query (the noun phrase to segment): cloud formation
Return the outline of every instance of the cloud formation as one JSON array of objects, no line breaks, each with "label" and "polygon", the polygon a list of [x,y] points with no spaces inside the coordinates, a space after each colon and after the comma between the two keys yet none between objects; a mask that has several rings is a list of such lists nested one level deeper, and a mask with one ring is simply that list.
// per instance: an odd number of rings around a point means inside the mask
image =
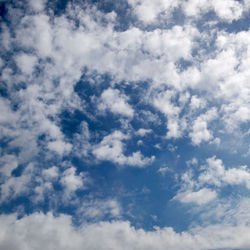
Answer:
[{"label": "cloud formation", "polygon": [[[1,3],[0,94],[0,216],[0,249],[88,249],[184,249],[249,248],[248,207],[249,203],[248,192],[250,188],[249,153],[250,92],[249,79],[249,50],[250,39],[249,20],[250,2],[246,0],[165,1],[161,0],[87,1],[71,1],[54,3],[44,0]],[[184,223],[169,220],[166,214],[173,218],[180,216]],[[194,216],[191,222],[186,218],[186,210]]]}]

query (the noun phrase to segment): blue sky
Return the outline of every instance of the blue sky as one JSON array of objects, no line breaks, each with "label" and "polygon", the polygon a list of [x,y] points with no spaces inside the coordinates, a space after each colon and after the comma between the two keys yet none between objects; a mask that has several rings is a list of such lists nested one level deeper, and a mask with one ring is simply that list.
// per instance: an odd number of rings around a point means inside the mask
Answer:
[{"label": "blue sky", "polygon": [[27,0],[23,1],[0,1],[1,10],[0,89],[0,248],[4,250],[63,249],[81,250],[134,249],[250,249],[250,195],[249,142],[250,136],[250,98],[249,71],[250,61],[249,0],[223,0],[183,1],[143,0],[65,1]]}]

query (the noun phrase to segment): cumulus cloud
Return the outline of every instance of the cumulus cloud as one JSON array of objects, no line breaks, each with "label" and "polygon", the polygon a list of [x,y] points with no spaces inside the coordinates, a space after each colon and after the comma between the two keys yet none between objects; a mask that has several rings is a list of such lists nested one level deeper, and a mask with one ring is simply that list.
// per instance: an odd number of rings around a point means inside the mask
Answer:
[{"label": "cumulus cloud", "polygon": [[[230,185],[231,186],[235,186],[239,185],[243,186],[248,189],[250,188],[250,172],[247,166],[242,166],[227,168],[224,165],[221,159],[219,159],[214,156],[207,159],[206,164],[200,167],[200,173],[195,176],[192,170],[187,171],[181,176],[182,184],[180,189],[177,193],[174,199],[178,200],[184,203],[188,203],[192,202],[201,205],[208,203],[212,201],[217,197],[221,187]],[[187,165],[193,164],[197,165],[197,160],[187,161]]]},{"label": "cumulus cloud", "polygon": [[170,16],[175,7],[177,7],[180,1],[170,2],[158,0],[156,1],[143,0],[145,1],[137,0],[128,0],[129,4],[132,6],[134,14],[136,15],[139,20],[145,24],[149,24],[156,21],[156,20],[161,13],[165,18],[166,18]]},{"label": "cumulus cloud", "polygon": [[199,181],[201,184],[208,183],[206,184],[211,184],[216,186],[227,185],[245,185],[249,190],[250,188],[250,172],[247,166],[240,166],[237,168],[232,168],[226,169],[224,165],[223,164],[222,160],[218,159],[214,156],[215,157],[209,158],[207,160],[207,165],[204,166],[203,171],[200,175],[199,177]]},{"label": "cumulus cloud", "polygon": [[[10,176],[5,176],[3,183],[1,185],[1,196],[0,203],[3,203],[7,201],[15,198],[21,195],[26,195],[30,193],[30,189],[32,185],[32,178],[34,170],[34,166],[31,162],[24,170],[21,176],[11,176],[9,172],[8,175]],[[10,163],[7,167],[6,165],[6,170],[10,171],[11,166]]]},{"label": "cumulus cloud", "polygon": [[182,7],[184,12],[187,16],[191,16],[197,18],[197,15],[200,19],[203,16],[201,15],[207,13],[210,11],[214,11],[218,18],[220,18],[228,22],[232,22],[233,20],[237,20],[242,16],[243,12],[243,4],[239,2],[234,0],[226,1],[221,0],[217,1],[213,0],[206,0],[202,2],[195,0],[190,0],[183,3],[182,2]]},{"label": "cumulus cloud", "polygon": [[213,137],[212,133],[208,129],[207,127],[209,122],[213,120],[217,117],[217,112],[215,108],[212,108],[204,114],[199,116],[194,122],[192,130],[189,135],[191,138],[192,142],[194,145],[198,145],[203,141],[208,141],[212,139]]},{"label": "cumulus cloud", "polygon": [[16,57],[16,62],[18,66],[22,72],[22,73],[27,74],[32,74],[35,65],[37,61],[37,58],[34,56],[33,55],[21,54]]},{"label": "cumulus cloud", "polygon": [[129,117],[133,117],[134,111],[127,101],[128,99],[128,97],[123,94],[119,93],[119,90],[109,88],[104,91],[101,96],[99,105],[98,106],[99,110],[103,111],[108,110],[115,114],[117,114]]},{"label": "cumulus cloud", "polygon": [[17,220],[16,214],[5,215],[1,215],[0,219],[1,223],[1,236],[0,243],[1,249],[6,250],[10,248],[14,250],[25,249],[29,250],[34,249],[44,249],[44,247],[49,250],[56,248],[60,250],[69,249],[109,249],[140,249],[138,250],[155,249],[207,249],[226,248],[230,249],[237,248],[249,248],[250,244],[249,239],[249,227],[245,222],[234,224],[216,224],[202,228],[198,227],[186,232],[176,233],[171,227],[157,228],[153,231],[146,231],[132,227],[129,222],[125,221],[102,222],[88,225],[84,225],[79,228],[72,227],[71,217],[63,214],[56,217],[50,214],[35,213]]},{"label": "cumulus cloud", "polygon": [[105,160],[113,162],[116,164],[121,165],[128,165],[142,167],[149,164],[153,162],[154,158],[154,155],[150,158],[146,157],[143,156],[140,151],[133,152],[132,154],[128,156],[124,155],[124,142],[122,141],[129,139],[129,135],[126,135],[119,131],[114,131],[112,134],[105,136],[101,142],[93,147],[93,149],[92,153],[100,160]]},{"label": "cumulus cloud", "polygon": [[44,7],[47,1],[45,0],[29,0],[29,4],[31,8],[35,11],[43,11],[44,9]]},{"label": "cumulus cloud", "polygon": [[70,151],[72,147],[72,145],[68,143],[62,142],[64,141],[52,141],[48,143],[48,149],[49,149],[56,152],[57,153],[62,156],[63,155],[64,155],[70,152]]},{"label": "cumulus cloud", "polygon": [[[87,201],[75,195],[87,188],[90,181],[89,174],[81,168],[90,162],[109,161],[118,166],[143,167],[152,164],[156,157],[146,152],[159,152],[159,161],[168,156],[162,153],[167,150],[174,154],[177,148],[174,144],[181,142],[177,150],[184,153],[185,149],[195,145],[196,154],[205,143],[211,149],[213,143],[219,147],[223,142],[222,133],[237,141],[250,122],[249,51],[249,30],[230,33],[231,23],[244,17],[250,6],[249,1],[223,0],[154,1],[128,0],[129,7],[125,11],[127,17],[132,17],[127,28],[119,23],[122,16],[114,12],[107,13],[90,4],[81,6],[72,1],[61,13],[53,15],[52,4],[44,0],[28,1],[23,6],[7,4],[6,23],[1,22],[1,38],[0,137],[1,141],[0,158],[1,204],[6,204],[21,196],[37,204],[52,196],[58,204],[60,200],[66,204],[73,199],[78,204],[82,204],[82,209],[76,209],[82,216],[98,221],[106,217],[120,219],[122,208],[116,199],[99,199],[90,191],[92,199]],[[17,219],[15,215],[1,215],[0,249],[84,249],[195,249],[239,247],[249,248],[249,228],[243,221],[232,223],[219,224],[197,227],[182,233],[176,233],[171,227],[148,231],[133,228],[129,222],[118,221],[89,224],[76,228],[72,226],[71,217],[64,215],[56,217],[50,213],[46,215],[41,213]],[[198,169],[198,160],[193,158],[179,180],[180,189],[174,199],[189,205],[196,204],[204,208],[221,199],[221,188],[229,185],[250,188],[250,174],[247,166],[226,167],[220,159],[213,157],[207,159],[204,165]],[[152,145],[138,141],[141,151],[137,150],[135,140],[152,133]],[[157,172],[164,176],[169,168],[160,167]],[[112,122],[103,123],[103,116]],[[232,208],[231,214],[237,213],[237,208]],[[182,156],[175,161],[181,165]],[[58,184],[62,190],[55,190]]]},{"label": "cumulus cloud", "polygon": [[76,168],[74,167],[69,167],[71,168],[67,168],[62,174],[61,177],[60,182],[64,188],[65,194],[66,196],[70,196],[71,194],[77,190],[82,189],[86,189],[87,183],[89,182],[86,173],[82,172],[80,174],[76,174]]},{"label": "cumulus cloud", "polygon": [[195,203],[199,205],[203,205],[214,200],[217,196],[217,192],[206,188],[204,188],[197,191],[191,191],[191,190],[177,194],[174,199],[178,200],[183,203]]}]

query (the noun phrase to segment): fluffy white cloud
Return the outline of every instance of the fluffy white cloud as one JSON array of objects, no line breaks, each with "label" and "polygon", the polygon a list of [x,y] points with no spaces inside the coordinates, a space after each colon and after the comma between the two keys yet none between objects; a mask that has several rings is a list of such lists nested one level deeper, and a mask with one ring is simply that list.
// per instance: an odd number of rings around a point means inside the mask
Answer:
[{"label": "fluffy white cloud", "polygon": [[191,190],[184,192],[179,193],[173,198],[183,203],[195,203],[199,205],[203,205],[214,200],[217,196],[217,195],[216,191],[211,190],[207,188],[203,188],[198,191],[191,191]]},{"label": "fluffy white cloud", "polygon": [[1,165],[0,171],[1,175],[3,175],[5,177],[10,177],[13,170],[17,168],[18,164],[18,160],[16,156],[15,155],[7,154],[2,157],[1,156],[0,163],[0,167]]},{"label": "fluffy white cloud", "polygon": [[123,151],[124,151],[124,142],[122,141],[129,139],[129,136],[122,133],[122,132],[118,131],[114,131],[112,134],[105,136],[101,142],[93,147],[93,149],[92,153],[100,160],[108,160],[120,165],[128,165],[142,167],[149,164],[154,160],[154,155],[150,158],[146,157],[143,156],[140,151],[134,152],[130,155],[126,156]]},{"label": "fluffy white cloud", "polygon": [[[236,168],[226,168],[223,163],[221,159],[217,159],[214,155],[213,157],[206,159],[206,165],[200,166],[200,172],[198,175],[194,175],[193,171],[191,169],[183,174],[181,177],[182,184],[180,189],[174,198],[179,201],[184,203],[188,203],[192,202],[201,205],[208,203],[213,200],[217,197],[221,187],[229,185],[240,185],[244,186],[248,189],[250,189],[250,172],[247,166],[240,166]],[[197,165],[197,160],[187,162],[189,168],[191,163]]]},{"label": "fluffy white cloud", "polygon": [[29,0],[29,3],[31,7],[34,11],[43,11],[44,9],[44,7],[47,1],[45,0]]},{"label": "fluffy white cloud", "polygon": [[37,58],[35,56],[31,55],[24,54],[20,54],[15,58],[16,60],[16,62],[21,71],[25,74],[32,74],[34,67],[37,62]]},{"label": "fluffy white cloud", "polygon": [[[246,249],[250,247],[249,235],[250,231],[248,224],[241,221],[235,224],[218,224],[201,227],[191,228],[188,232],[176,233],[171,227],[157,228],[153,231],[146,231],[132,227],[129,222],[123,221],[104,222],[84,225],[79,228],[75,228],[72,224],[71,217],[63,214],[55,217],[50,213],[46,214],[39,213],[35,213],[17,220],[16,214],[4,215],[0,216],[1,227],[0,232],[0,245],[1,249],[6,250],[12,249],[17,250],[25,249],[30,250],[34,249],[39,250],[45,248],[49,250],[56,249],[60,250],[73,249],[77,250],[112,249],[118,250],[123,249],[141,250],[152,249],[162,250],[165,249],[207,249],[230,248],[242,248]],[[239,219],[238,213],[235,217]]]},{"label": "fluffy white cloud", "polygon": [[10,176],[5,176],[4,181],[1,185],[1,191],[0,189],[1,194],[0,203],[3,203],[14,198],[18,197],[18,196],[27,194],[30,192],[30,188],[32,185],[32,178],[34,170],[34,166],[31,162],[24,170],[21,176],[16,176],[18,177],[11,176],[9,171],[7,172],[6,170],[10,170],[11,166],[12,165],[5,166],[5,174],[7,173]]},{"label": "fluffy white cloud", "polygon": [[115,114],[117,114],[129,117],[133,117],[134,113],[134,111],[127,101],[128,101],[128,97],[125,95],[120,93],[119,90],[109,88],[104,91],[101,96],[99,106],[98,104],[98,109],[102,111],[108,110]]},{"label": "fluffy white cloud", "polygon": [[51,179],[58,178],[59,174],[58,169],[56,166],[54,166],[47,169],[44,169],[42,172],[42,173],[46,179]]},{"label": "fluffy white cloud", "polygon": [[220,0],[213,0],[212,3],[214,10],[218,16],[219,17],[223,19],[228,21],[237,20],[242,16],[243,11],[243,7],[241,3],[237,1],[233,0],[226,1]]},{"label": "fluffy white cloud", "polygon": [[158,0],[154,1],[146,0],[128,0],[128,2],[132,7],[134,13],[140,21],[141,21],[146,24],[149,24],[156,21],[157,17],[161,14],[165,18],[169,17],[174,9],[174,8],[178,6],[179,2],[180,1],[166,1]]},{"label": "fluffy white cloud", "polygon": [[[122,127],[131,129],[130,120],[137,116],[137,107],[129,104],[130,97],[122,93],[123,84],[132,84],[143,91],[137,97],[140,102],[138,106],[151,105],[165,116],[167,129],[167,139],[178,138],[189,136],[193,144],[197,146],[204,142],[219,144],[219,138],[214,138],[219,126],[225,133],[223,125],[229,130],[235,129],[240,134],[241,125],[250,121],[249,52],[249,31],[230,33],[209,26],[201,32],[195,27],[197,19],[212,10],[221,19],[227,22],[240,19],[243,12],[243,2],[230,0],[184,1],[153,1],[129,0],[132,11],[139,19],[126,30],[116,29],[116,16],[114,12],[106,14],[86,5],[84,9],[72,5],[67,7],[65,14],[54,16],[49,12],[43,12],[46,1],[28,1],[32,10],[26,15],[19,14],[20,19],[17,23],[14,9],[10,10],[15,24],[11,29],[1,23],[1,53],[12,51],[17,47],[21,54],[10,56],[7,62],[0,63],[2,68],[1,80],[9,96],[0,98],[0,138],[5,140],[7,144],[5,149],[1,151],[1,202],[29,193],[37,196],[37,200],[42,200],[48,190],[53,190],[53,181],[58,180],[63,187],[63,194],[58,194],[59,198],[72,198],[77,190],[85,188],[89,180],[85,173],[78,174],[74,166],[62,170],[57,167],[48,166],[44,169],[31,163],[38,158],[50,164],[50,160],[60,161],[71,152],[81,158],[87,158],[90,151],[97,160],[107,160],[122,166],[126,165],[142,167],[151,163],[155,157],[144,157],[140,151],[126,153],[126,142],[132,138],[118,130],[106,136],[97,145],[91,145],[92,135],[86,122],[82,123],[70,140],[62,132],[60,116],[65,110],[72,114],[76,109],[87,115],[86,103],[75,93],[75,87],[84,72],[89,81],[97,86],[98,76],[107,73],[112,77],[112,88],[108,86],[97,100],[98,111],[109,111],[117,115],[123,116]],[[48,249],[137,249],[187,249],[230,247],[249,247],[249,230],[247,225],[224,227],[220,225],[211,226],[189,233],[177,234],[170,228],[158,229],[152,232],[134,229],[126,222],[115,222],[87,225],[85,229],[77,229],[73,228],[69,217],[35,214],[17,221],[15,216],[2,216],[1,249],[38,249],[42,247]],[[219,188],[226,185],[243,185],[250,189],[250,174],[247,167],[226,168],[221,161],[215,158],[209,158],[196,179],[190,170],[182,176],[183,186],[175,198],[184,203],[208,204],[219,196]],[[103,202],[97,201],[83,203],[85,216],[101,218],[101,214],[112,214],[111,218],[119,216],[119,206],[113,199]],[[167,20],[178,6],[183,9],[185,25],[174,25]],[[145,122],[158,122],[158,116],[144,110]],[[20,176],[12,176],[12,172],[22,163],[25,167]],[[131,134],[142,136],[153,130],[141,129]],[[221,117],[218,126],[210,126],[210,122]],[[150,86],[147,90],[139,83],[148,81]],[[157,19],[164,22],[164,28],[158,26]],[[166,173],[167,168],[161,168],[157,171],[162,174]],[[15,63],[20,70],[16,71],[11,68]],[[245,0],[245,6],[249,6],[249,1]],[[90,120],[96,119],[93,113]],[[208,109],[211,105],[217,108]],[[40,70],[34,71],[37,66]]]},{"label": "fluffy white cloud", "polygon": [[204,108],[206,105],[206,101],[204,99],[200,98],[195,95],[193,96],[192,97],[190,103],[190,108],[193,109],[197,109]]},{"label": "fluffy white cloud", "polygon": [[207,160],[207,165],[203,167],[203,172],[200,174],[198,179],[201,185],[206,184],[204,183],[211,184],[216,186],[229,185],[245,185],[249,190],[250,188],[250,172],[247,166],[241,166],[237,168],[232,168],[226,169],[224,165],[223,164],[222,160],[218,159],[214,156],[215,157],[209,158]]},{"label": "fluffy white cloud", "polygon": [[208,141],[212,139],[213,137],[212,133],[208,129],[207,127],[209,122],[213,120],[217,117],[217,112],[215,108],[212,108],[204,114],[199,116],[194,122],[192,129],[192,133],[191,131],[189,135],[191,138],[192,142],[194,145],[198,145],[203,141]]},{"label": "fluffy white cloud", "polygon": [[167,137],[169,138],[174,137],[172,138],[177,138],[181,136],[181,131],[179,125],[179,114],[181,110],[181,108],[173,103],[172,101],[175,97],[176,96],[176,92],[169,90],[166,91],[158,94],[157,94],[153,101],[153,105],[163,113],[167,116],[168,121],[167,122],[167,126],[168,130]]},{"label": "fluffy white cloud", "polygon": [[72,147],[72,145],[68,143],[63,142],[65,141],[61,141],[57,140],[59,141],[52,141],[48,143],[48,149],[49,149],[56,152],[57,153],[62,156],[69,153],[71,151]]},{"label": "fluffy white cloud", "polygon": [[69,167],[71,168],[67,168],[62,174],[61,177],[60,182],[63,186],[65,189],[65,195],[68,196],[72,194],[74,192],[79,189],[84,189],[86,188],[86,184],[89,182],[86,173],[81,172],[80,174],[76,174],[76,168],[74,167]]},{"label": "fluffy white cloud", "polygon": [[214,11],[217,16],[225,21],[232,22],[230,21],[237,20],[242,16],[243,12],[243,5],[239,1],[233,0],[226,1],[220,0],[207,0],[203,1],[195,0],[187,0],[189,1],[184,1],[182,4],[182,8],[184,12],[187,16],[191,16],[195,18],[201,18],[203,14],[207,13],[210,11]]}]

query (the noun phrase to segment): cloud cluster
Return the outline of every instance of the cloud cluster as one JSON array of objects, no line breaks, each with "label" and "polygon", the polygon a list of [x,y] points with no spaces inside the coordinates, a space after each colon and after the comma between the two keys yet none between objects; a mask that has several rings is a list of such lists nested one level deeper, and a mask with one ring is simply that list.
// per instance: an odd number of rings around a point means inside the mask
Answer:
[{"label": "cloud cluster", "polygon": [[124,151],[124,145],[123,141],[130,138],[129,137],[129,136],[122,133],[122,132],[118,131],[114,131],[112,134],[105,136],[101,142],[95,146],[94,147],[92,152],[96,157],[97,159],[102,160],[108,160],[115,163],[115,164],[137,166],[142,167],[151,163],[152,163],[155,157],[153,155],[151,158],[145,157],[139,152],[141,151],[134,152],[130,155],[126,156],[123,151]]},{"label": "cloud cluster", "polygon": [[83,225],[76,229],[71,222],[71,217],[63,214],[56,217],[51,214],[34,213],[21,219],[17,219],[15,214],[0,216],[1,227],[0,236],[0,243],[1,249],[6,250],[10,248],[14,250],[25,249],[29,250],[34,249],[40,250],[45,248],[51,250],[56,248],[61,250],[68,249],[82,250],[103,249],[112,249],[116,250],[125,249],[136,249],[140,250],[153,249],[161,250],[162,249],[212,249],[225,248],[230,249],[241,248],[245,249],[250,247],[249,237],[249,226],[245,223],[234,225],[223,224],[210,226],[202,228],[197,227],[192,229],[188,232],[176,233],[172,228],[168,227],[147,232],[142,229],[136,229],[130,225],[128,221],[122,221],[104,222],[87,225]]},{"label": "cloud cluster", "polygon": [[[242,218],[247,219],[249,200],[243,197],[239,202],[240,212],[231,205],[226,209],[222,204],[222,189],[228,186],[250,190],[250,173],[248,166],[239,164],[232,167],[226,167],[220,158],[207,156],[204,164],[200,166],[196,157],[188,163],[179,180],[177,176],[179,168],[159,167],[158,172],[164,180],[172,170],[180,188],[169,202],[179,202],[201,209],[208,205],[216,207],[209,213],[217,216],[221,222],[213,225],[208,221],[206,225],[195,226],[182,233],[176,233],[171,227],[156,228],[153,232],[135,228],[127,221],[122,221],[123,208],[117,199],[112,197],[97,198],[88,185],[98,185],[90,178],[91,167],[104,162],[113,163],[121,172],[127,167],[143,168],[153,166],[150,171],[155,171],[154,162],[160,163],[179,151],[185,158],[191,148],[204,155],[204,148],[214,145],[222,151],[230,147],[230,153],[238,146],[235,152],[245,159],[249,156],[249,149],[244,147],[249,139],[250,103],[249,66],[250,30],[229,31],[240,21],[245,22],[250,8],[250,2],[233,0],[206,0],[170,1],[128,0],[125,12],[130,19],[126,28],[119,10],[103,11],[97,4],[70,2],[60,14],[53,13],[53,5],[45,0],[27,1],[23,4],[6,3],[5,21],[1,22],[0,75],[0,202],[5,205],[19,197],[26,197],[35,206],[45,200],[55,199],[56,206],[74,206],[75,215],[83,217],[86,223],[77,228],[72,225],[71,217],[63,214],[58,215],[35,213],[19,218],[14,214],[0,216],[0,245],[1,249],[108,249],[182,249],[249,248],[249,228]],[[221,220],[223,212],[230,214],[235,221]],[[98,222],[107,218],[120,220]],[[86,189],[89,196],[85,197]]]},{"label": "cloud cluster", "polygon": [[242,166],[230,168],[226,168],[223,163],[221,159],[217,159],[214,155],[213,157],[206,159],[206,165],[201,166],[199,175],[194,176],[194,172],[189,170],[183,174],[181,178],[183,183],[182,182],[182,187],[174,198],[179,201],[185,203],[195,203],[201,205],[208,203],[216,199],[219,194],[221,188],[229,185],[232,186],[240,185],[248,189],[250,188],[250,172],[247,166]]}]

